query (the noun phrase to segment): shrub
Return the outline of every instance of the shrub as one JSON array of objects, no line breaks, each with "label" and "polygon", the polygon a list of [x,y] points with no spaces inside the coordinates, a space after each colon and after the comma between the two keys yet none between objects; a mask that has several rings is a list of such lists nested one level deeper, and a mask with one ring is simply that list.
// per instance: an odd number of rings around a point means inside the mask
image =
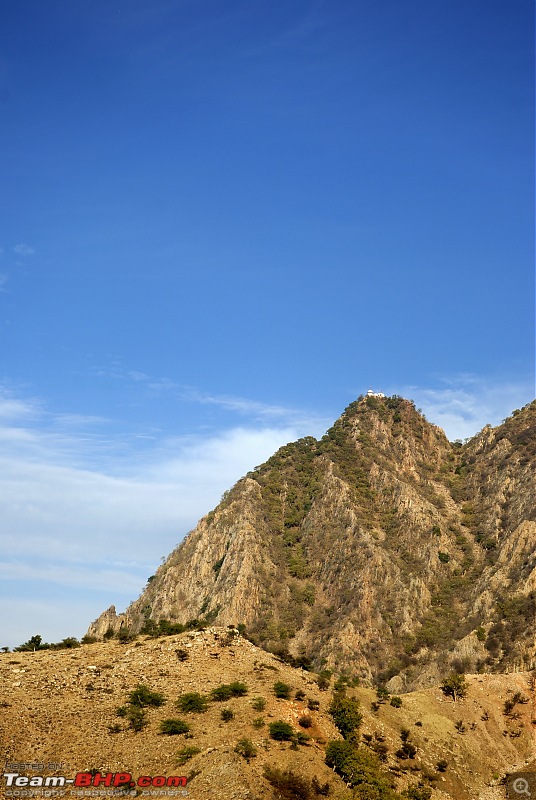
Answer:
[{"label": "shrub", "polygon": [[409,798],[409,800],[430,800],[432,793],[431,789],[425,786],[421,783],[409,787],[402,792],[402,798]]},{"label": "shrub", "polygon": [[189,733],[190,727],[184,720],[177,718],[163,720],[160,724],[160,733],[168,735],[177,735]]},{"label": "shrub", "polygon": [[285,800],[309,800],[311,797],[311,788],[308,781],[289,770],[284,771],[267,765],[264,771],[264,776],[277,792],[277,796]]},{"label": "shrub", "polygon": [[348,683],[347,678],[341,675],[335,682],[333,686],[333,691],[343,693],[346,691]]},{"label": "shrub", "polygon": [[320,691],[326,691],[329,687],[332,673],[328,670],[323,670],[325,671],[320,672],[316,680],[318,687]]},{"label": "shrub", "polygon": [[299,701],[303,701],[305,699],[306,695],[304,691],[302,690],[297,690],[295,693],[295,699]]},{"label": "shrub", "polygon": [[389,750],[388,745],[380,741],[376,741],[371,744],[371,748],[378,756],[381,761],[386,761]]},{"label": "shrub", "polygon": [[503,708],[503,714],[507,716],[510,715],[513,710],[514,706],[515,708],[515,703],[512,698],[508,698],[504,703]]},{"label": "shrub", "polygon": [[320,783],[316,777],[317,776],[313,776],[311,780],[311,786],[314,794],[321,796],[328,796],[330,792],[330,785],[328,781],[324,784],[320,784]]},{"label": "shrub", "polygon": [[187,761],[200,752],[201,752],[200,748],[192,746],[188,746],[183,748],[178,752],[177,765],[180,766],[184,765]]},{"label": "shrub", "polygon": [[326,750],[326,763],[336,771],[349,786],[359,786],[359,797],[375,800],[394,800],[398,796],[392,792],[387,778],[381,771],[378,757],[368,750],[355,748],[350,741],[330,741]]},{"label": "shrub", "polygon": [[265,723],[264,718],[260,717],[258,717],[253,720],[252,724],[254,728],[259,729],[263,727],[264,727]]},{"label": "shrub", "polygon": [[280,681],[278,681],[273,684],[273,690],[276,697],[282,699],[290,699],[291,686]]},{"label": "shrub", "polygon": [[467,729],[463,721],[464,720],[457,720],[454,724],[455,729],[461,734],[465,733]]},{"label": "shrub", "polygon": [[348,738],[353,731],[358,729],[362,721],[362,715],[359,710],[359,701],[342,695],[335,695],[328,710],[333,719],[336,726],[344,738]]},{"label": "shrub", "polygon": [[140,707],[140,708],[149,706],[158,707],[164,704],[166,697],[162,694],[151,690],[144,684],[138,684],[135,689],[128,694],[128,700],[131,705]]},{"label": "shrub", "polygon": [[302,727],[308,729],[306,728],[310,728],[313,724],[313,719],[308,715],[302,715],[298,720],[298,724]]},{"label": "shrub", "polygon": [[462,675],[466,672],[470,670],[472,663],[471,658],[467,657],[462,658],[458,657],[452,659],[451,664],[453,672]]},{"label": "shrub", "polygon": [[39,635],[34,635],[26,642],[19,646],[14,648],[14,652],[33,651],[41,649],[44,649],[45,646],[42,642],[42,637]]},{"label": "shrub", "polygon": [[401,707],[403,703],[402,699],[398,696],[392,696],[390,700],[390,705],[396,708],[400,708]]},{"label": "shrub", "polygon": [[453,672],[444,680],[440,687],[443,693],[447,696],[451,696],[455,702],[458,698],[462,699],[466,696],[467,690],[467,684],[464,675]]},{"label": "shrub", "polygon": [[516,704],[524,704],[528,702],[528,698],[519,691],[517,691],[509,698],[505,700],[503,708],[503,714],[507,716],[511,715],[514,708]]},{"label": "shrub", "polygon": [[437,762],[436,767],[439,772],[445,772],[448,766],[448,762],[446,760],[442,759]]},{"label": "shrub", "polygon": [[177,648],[175,652],[178,660],[181,662],[184,662],[189,658],[189,654],[187,650],[181,648]]},{"label": "shrub", "polygon": [[379,686],[376,691],[377,699],[378,703],[383,703],[389,699],[389,693],[387,689],[383,686]]},{"label": "shrub", "polygon": [[235,748],[235,752],[243,757],[248,761],[257,755],[257,750],[253,743],[250,739],[246,738],[239,740]]},{"label": "shrub", "polygon": [[232,710],[227,708],[221,710],[221,718],[224,722],[228,722],[234,718],[234,714]]},{"label": "shrub", "polygon": [[80,643],[77,638],[73,637],[66,637],[57,645],[58,649],[70,649],[80,647]]},{"label": "shrub", "polygon": [[513,694],[512,699],[515,704],[519,703],[520,704],[526,704],[529,702],[529,698],[519,691],[517,691]]},{"label": "shrub", "polygon": [[219,702],[226,701],[232,697],[232,692],[229,685],[222,685],[217,687],[211,691],[211,699]]},{"label": "shrub", "polygon": [[244,696],[248,693],[248,689],[247,685],[243,683],[238,681],[233,681],[229,686],[231,690],[233,696],[239,697]]},{"label": "shrub", "polygon": [[406,740],[400,749],[395,752],[396,757],[402,759],[412,759],[415,757],[417,750],[416,746]]},{"label": "shrub", "polygon": [[199,693],[186,693],[178,697],[177,705],[183,713],[203,713],[207,711],[208,705],[207,698]]},{"label": "shrub", "polygon": [[252,700],[252,706],[254,710],[260,712],[264,710],[266,705],[266,700],[262,697],[257,697]]},{"label": "shrub", "polygon": [[130,726],[134,731],[138,732],[144,728],[147,724],[146,715],[144,709],[138,706],[132,705],[128,707],[125,715],[129,722]]},{"label": "shrub", "polygon": [[223,684],[211,691],[211,699],[215,701],[225,701],[233,697],[243,696],[247,694],[248,690],[246,684],[236,681],[230,684]]},{"label": "shrub", "polygon": [[309,710],[317,711],[319,708],[319,701],[311,698],[309,698],[307,704]]},{"label": "shrub", "polygon": [[284,721],[278,720],[269,724],[269,734],[272,739],[279,741],[287,741],[292,739],[294,734],[292,726]]},{"label": "shrub", "polygon": [[170,620],[160,619],[156,625],[153,620],[149,620],[141,631],[142,634],[146,633],[153,636],[160,636],[165,635],[167,636],[182,633],[193,624],[189,622],[186,626],[180,623],[172,623]]},{"label": "shrub", "polygon": [[109,734],[114,734],[118,733],[122,730],[120,725],[116,723],[110,726],[108,726],[108,730]]}]

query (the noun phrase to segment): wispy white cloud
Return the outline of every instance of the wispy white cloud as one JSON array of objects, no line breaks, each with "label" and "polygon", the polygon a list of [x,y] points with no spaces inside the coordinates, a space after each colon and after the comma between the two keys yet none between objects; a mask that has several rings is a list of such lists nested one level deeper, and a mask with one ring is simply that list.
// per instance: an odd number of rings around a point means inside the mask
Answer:
[{"label": "wispy white cloud", "polygon": [[239,415],[254,424],[273,424],[294,426],[304,432],[299,435],[322,433],[332,420],[311,410],[271,404],[245,397],[204,392],[194,387],[179,383],[166,377],[154,377],[140,371],[123,369],[115,364],[111,369],[97,371],[99,375],[123,381],[131,381],[135,384],[143,386],[154,395],[175,395],[180,401],[203,405],[212,405]]},{"label": "wispy white cloud", "polygon": [[68,569],[62,564],[40,559],[38,564],[29,562],[9,561],[0,562],[0,581],[21,581],[53,583],[63,587],[74,587],[78,589],[88,589],[92,591],[103,591],[130,596],[139,593],[140,586],[139,577],[133,575],[128,569],[98,568],[93,567],[90,571],[82,566],[70,564]]},{"label": "wispy white cloud", "polygon": [[34,399],[20,398],[15,396],[12,392],[0,387],[0,422],[4,422],[8,421],[12,422],[17,421],[29,421],[41,416],[41,409],[39,401]]},{"label": "wispy white cloud", "polygon": [[198,403],[218,406],[225,409],[254,419],[259,422],[264,421],[283,421],[287,424],[296,425],[301,428],[308,428],[310,433],[314,434],[324,430],[326,426],[330,424],[331,420],[313,412],[302,409],[298,409],[272,404],[268,404],[246,398],[231,396],[206,394],[193,390],[184,393],[184,398]]},{"label": "wispy white cloud", "polygon": [[0,292],[6,291],[4,287],[7,282],[8,282],[9,278],[9,276],[5,273],[0,273]]},{"label": "wispy white cloud", "polygon": [[84,560],[91,564],[105,553],[108,563],[124,562],[126,553],[138,563],[149,564],[172,548],[197,521],[217,503],[221,494],[243,474],[270,455],[277,447],[297,437],[296,429],[266,429],[262,431],[238,428],[204,439],[198,438],[165,440],[121,476],[111,475],[105,470],[119,470],[112,454],[103,451],[100,465],[86,469],[71,464],[71,452],[78,444],[66,440],[64,464],[58,463],[58,441],[50,448],[48,436],[26,432],[26,448],[21,448],[21,435],[3,438],[0,459],[0,515],[2,519],[1,552],[16,556]]},{"label": "wispy white cloud", "polygon": [[29,256],[35,254],[35,249],[27,244],[22,243],[14,246],[13,248],[13,252],[18,255],[23,256]]},{"label": "wispy white cloud", "polygon": [[54,416],[54,421],[57,426],[78,429],[88,427],[101,426],[111,422],[110,419],[93,415],[71,414],[58,414]]},{"label": "wispy white cloud", "polygon": [[534,382],[528,379],[524,381],[501,378],[494,379],[473,375],[464,374],[441,379],[437,387],[407,386],[397,392],[415,400],[417,406],[421,408],[429,420],[443,428],[451,441],[471,437],[487,424],[496,426],[515,409],[523,406],[534,399]]}]

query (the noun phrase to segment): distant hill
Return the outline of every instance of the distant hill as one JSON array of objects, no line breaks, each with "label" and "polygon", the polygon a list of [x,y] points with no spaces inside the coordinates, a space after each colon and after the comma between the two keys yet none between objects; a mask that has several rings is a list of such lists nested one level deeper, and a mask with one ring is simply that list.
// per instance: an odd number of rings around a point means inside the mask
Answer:
[{"label": "distant hill", "polygon": [[516,412],[497,428],[487,427],[466,443],[450,443],[442,430],[426,421],[411,401],[396,396],[358,398],[319,441],[309,436],[287,445],[235,484],[214,510],[207,514],[151,578],[141,596],[121,615],[112,607],[90,626],[87,634],[99,638],[162,630],[197,619],[205,624],[239,625],[253,643],[292,661],[352,674],[369,684],[384,684],[397,693],[436,684],[448,670],[497,672],[533,669],[536,665],[536,480],[536,401]]}]

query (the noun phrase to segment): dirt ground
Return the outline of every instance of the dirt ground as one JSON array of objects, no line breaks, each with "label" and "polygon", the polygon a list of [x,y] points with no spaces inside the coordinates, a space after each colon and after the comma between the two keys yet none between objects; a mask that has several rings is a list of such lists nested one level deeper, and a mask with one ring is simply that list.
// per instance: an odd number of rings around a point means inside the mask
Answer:
[{"label": "dirt ground", "polygon": [[[0,797],[104,797],[112,793],[113,786],[83,784],[44,790],[37,781],[53,775],[73,779],[79,773],[129,773],[136,784],[131,796],[186,796],[196,800],[231,800],[272,798],[272,789],[262,774],[266,766],[275,766],[330,786],[330,796],[336,800],[352,796],[341,781],[323,761],[327,740],[340,738],[327,711],[332,691],[319,691],[314,674],[290,667],[225,629],[212,629],[156,639],[142,638],[124,645],[116,641],[97,643],[70,650],[6,653],[0,656],[0,755],[4,777],[0,779]],[[403,695],[401,709],[384,702],[374,712],[375,690],[362,688],[349,691],[361,701],[364,718],[361,732],[369,746],[381,741],[386,751],[384,765],[396,779],[399,790],[420,780],[431,786],[435,800],[503,800],[507,790],[501,781],[507,772],[536,773],[536,704],[530,676],[522,672],[505,675],[467,675],[468,697],[455,703],[436,688]],[[239,680],[247,685],[248,695],[210,704],[206,713],[181,713],[176,706],[178,696],[191,691],[208,695],[217,686]],[[166,696],[163,706],[147,709],[145,726],[137,733],[116,710],[127,703],[127,694],[141,683]],[[279,719],[312,737],[305,745],[271,740],[267,725]],[[192,728],[188,735],[161,735],[161,721],[181,717]],[[274,681],[282,681],[305,694],[305,700],[275,698],[273,688]],[[414,758],[402,759],[394,755],[401,745],[400,731],[406,727],[417,750]],[[247,759],[235,749],[243,738],[251,742],[256,754]],[[507,717],[503,704],[517,692],[528,702],[518,703]],[[312,718],[312,726],[304,730],[297,722],[305,714]],[[251,701],[259,697],[265,698],[265,710],[255,710]],[[197,749],[186,762],[180,752],[187,748]],[[319,703],[319,711],[307,709],[308,698]],[[224,722],[221,713],[225,707],[234,715]],[[437,770],[438,761],[447,761],[444,771]],[[185,789],[177,779],[187,777]]]}]

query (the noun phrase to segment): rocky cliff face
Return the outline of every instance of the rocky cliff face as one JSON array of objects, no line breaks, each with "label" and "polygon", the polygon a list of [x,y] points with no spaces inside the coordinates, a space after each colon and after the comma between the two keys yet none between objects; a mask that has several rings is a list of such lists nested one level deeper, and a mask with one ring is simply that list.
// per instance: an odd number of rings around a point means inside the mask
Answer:
[{"label": "rocky cliff face", "polygon": [[536,513],[535,459],[536,453],[536,403],[532,403],[496,429],[486,428],[465,445],[451,444],[439,428],[428,423],[407,399],[372,397],[354,401],[320,441],[307,437],[280,449],[274,456],[237,483],[163,564],[140,597],[122,615],[109,608],[87,631],[98,638],[126,629],[133,633],[154,630],[161,620],[184,623],[196,618],[223,625],[243,625],[252,641],[268,649],[339,671],[350,671],[367,680],[388,681],[396,691],[431,683],[453,664],[462,669],[529,669],[536,664],[534,636],[536,597],[535,575]]}]

